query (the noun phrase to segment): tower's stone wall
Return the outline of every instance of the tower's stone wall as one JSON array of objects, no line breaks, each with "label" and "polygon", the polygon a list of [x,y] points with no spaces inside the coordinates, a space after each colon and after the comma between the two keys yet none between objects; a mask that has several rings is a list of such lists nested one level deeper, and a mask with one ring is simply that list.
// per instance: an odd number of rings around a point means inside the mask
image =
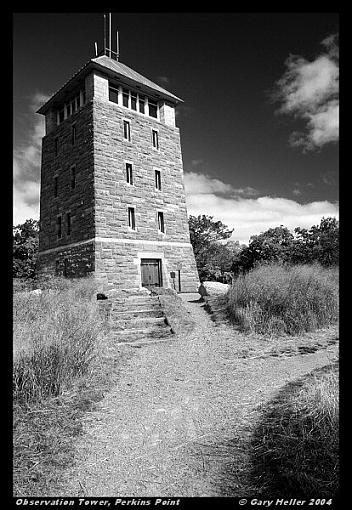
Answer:
[{"label": "tower's stone wall", "polygon": [[[94,148],[96,235],[118,238],[163,241],[189,242],[189,235],[185,193],[183,181],[183,171],[179,132],[178,128],[172,128],[152,119],[124,110],[113,103],[94,100]],[[127,215],[128,207],[134,207],[136,216],[136,231],[131,231],[128,226]],[[157,223],[157,211],[164,212],[165,234],[158,232]],[[130,121],[131,141],[125,140],[123,136],[123,120]],[[126,183],[126,163],[131,163],[133,172],[133,185]],[[159,151],[152,147],[152,128],[158,131]],[[155,170],[159,170],[161,175],[161,191],[155,188]]]},{"label": "tower's stone wall", "polygon": [[[77,276],[93,273],[104,289],[114,286],[121,288],[137,288],[141,286],[141,259],[156,259],[161,260],[162,286],[172,287],[174,282],[170,277],[170,271],[176,272],[176,287],[179,291],[179,271],[182,291],[196,291],[198,284],[198,276],[192,248],[190,243],[183,176],[183,170],[179,131],[174,125],[174,109],[171,104],[164,103],[160,113],[160,121],[120,106],[109,100],[108,77],[94,71],[85,78],[86,104],[58,126],[53,126],[56,113],[50,110],[47,114],[49,129],[47,135],[43,138],[41,184],[39,256],[39,272]],[[128,207],[134,207],[136,230],[130,228],[128,222]],[[132,164],[133,184],[126,182],[126,163]],[[159,232],[157,216],[158,212],[163,212],[165,232]],[[129,121],[131,140],[125,140],[123,127],[124,121]],[[62,215],[62,239],[57,238],[57,216]],[[156,189],[155,170],[161,173],[161,189]],[[71,167],[75,165],[75,188],[71,186]],[[71,233],[67,232],[66,216],[69,211],[71,219]],[[158,149],[153,146],[153,129],[158,133]],[[72,146],[72,128],[75,124],[76,142]],[[57,176],[57,197],[53,193]]]},{"label": "tower's stone wall", "polygon": [[[43,138],[42,147],[41,191],[40,208],[40,223],[39,250],[43,251],[92,238],[95,234],[94,217],[94,178],[93,155],[93,120],[91,103],[88,103],[78,112],[64,122]],[[57,217],[62,214],[62,239],[57,238]],[[67,234],[65,219],[66,212],[71,212],[71,233]],[[71,190],[71,168],[75,164],[75,187]],[[76,128],[76,136],[75,145],[71,144],[72,129],[73,123]],[[55,197],[55,177],[57,177],[57,197]],[[55,155],[55,139],[57,139],[57,155]]]}]

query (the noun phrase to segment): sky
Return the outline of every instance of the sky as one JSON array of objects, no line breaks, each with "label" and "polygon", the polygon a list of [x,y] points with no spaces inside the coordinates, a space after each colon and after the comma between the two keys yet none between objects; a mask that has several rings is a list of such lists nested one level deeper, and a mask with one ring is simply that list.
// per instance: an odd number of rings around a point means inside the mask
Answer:
[{"label": "sky", "polygon": [[[338,17],[337,13],[130,13],[112,12],[112,32],[119,31],[120,61],[183,99],[184,103],[177,108],[176,123],[180,130],[188,214],[206,214],[234,229],[232,239],[248,245],[250,237],[282,224],[292,231],[296,226],[307,228],[320,223],[321,217],[338,216],[339,206],[338,184],[339,178],[339,100]],[[34,112],[94,55],[94,41],[103,49],[103,13],[17,13],[13,15],[13,155],[14,201],[13,225],[19,224],[30,218],[39,219],[41,138],[44,134],[44,117]]]}]

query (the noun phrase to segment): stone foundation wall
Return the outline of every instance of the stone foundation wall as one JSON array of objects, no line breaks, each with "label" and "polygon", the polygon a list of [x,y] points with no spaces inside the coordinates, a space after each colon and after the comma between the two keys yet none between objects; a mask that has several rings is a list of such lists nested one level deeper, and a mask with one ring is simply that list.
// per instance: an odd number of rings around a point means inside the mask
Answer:
[{"label": "stone foundation wall", "polygon": [[176,243],[167,245],[147,243],[141,243],[113,242],[105,241],[103,242],[96,242],[95,255],[95,275],[100,284],[102,291],[106,291],[112,288],[130,289],[134,288],[137,289],[141,288],[141,259],[146,258],[157,259],[161,259],[162,277],[162,286],[168,288],[173,288],[173,281],[170,276],[170,272],[174,271],[176,274],[175,284],[177,292],[179,290],[178,269],[180,273],[181,292],[197,292],[199,281],[197,270],[191,245],[178,246]]},{"label": "stone foundation wall", "polygon": [[37,264],[37,270],[39,275],[65,276],[69,278],[76,277],[86,276],[94,271],[95,265],[94,246],[94,242],[89,242],[91,243],[82,244],[78,246],[63,248],[59,250],[45,253],[39,253]]}]

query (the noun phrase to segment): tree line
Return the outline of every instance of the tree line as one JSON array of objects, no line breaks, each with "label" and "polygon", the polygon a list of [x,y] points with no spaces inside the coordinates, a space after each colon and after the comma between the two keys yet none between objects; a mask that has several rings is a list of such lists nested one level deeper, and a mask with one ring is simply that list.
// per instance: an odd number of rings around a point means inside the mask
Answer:
[{"label": "tree line", "polygon": [[227,281],[254,268],[259,262],[273,262],[291,264],[310,264],[316,262],[325,267],[339,264],[339,222],[333,217],[322,218],[319,225],[315,225],[308,229],[299,227],[295,228],[293,233],[283,225],[270,229],[258,235],[251,236],[248,246],[229,239],[232,235],[233,231],[220,221],[215,221],[211,215],[189,216],[190,239],[193,247],[200,279],[207,280]]},{"label": "tree line", "polygon": [[[202,215],[196,216],[190,215],[189,220],[190,239],[194,252],[200,279],[226,281],[253,268],[257,264],[263,261],[293,264],[317,262],[324,266],[338,265],[339,259],[339,222],[333,217],[322,218],[319,225],[315,225],[308,229],[297,227],[293,233],[283,225],[270,229],[258,235],[254,235],[250,238],[248,246],[230,239],[234,231],[220,221],[214,220],[213,216]],[[36,264],[39,241],[39,221],[29,219],[13,228],[13,276],[17,278],[33,278],[36,274]]]}]

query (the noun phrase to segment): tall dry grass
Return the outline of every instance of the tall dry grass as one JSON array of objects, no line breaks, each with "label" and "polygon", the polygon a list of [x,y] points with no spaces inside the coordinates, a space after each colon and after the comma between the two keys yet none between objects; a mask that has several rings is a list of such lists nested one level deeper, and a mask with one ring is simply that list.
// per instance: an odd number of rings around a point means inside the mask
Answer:
[{"label": "tall dry grass", "polygon": [[[92,409],[110,387],[120,355],[107,340],[108,325],[99,310],[94,279],[69,280],[62,278],[48,278],[37,281],[23,282],[16,286],[13,299],[14,327],[14,354],[13,387],[14,398],[13,417],[13,496],[39,496],[52,493],[60,493],[65,470],[74,462],[74,438],[82,432],[82,421],[85,412]],[[38,296],[29,292],[35,288],[41,288],[43,292]]]},{"label": "tall dry grass", "polygon": [[240,326],[241,330],[249,333],[270,334],[288,334],[292,335],[310,331],[327,326],[337,321],[338,317],[338,268],[327,269],[317,265],[307,265],[287,266],[275,264],[266,264],[257,267],[245,275],[239,277],[230,288],[227,297],[227,306],[231,320]]},{"label": "tall dry grass", "polygon": [[255,432],[252,442],[252,460],[254,477],[260,479],[262,484],[262,495],[278,496],[284,494],[288,497],[309,496],[313,498],[332,498],[338,493],[339,485],[339,398],[338,365],[334,364],[317,370],[302,380],[289,385],[270,404],[266,404],[263,416]]},{"label": "tall dry grass", "polygon": [[51,284],[47,282],[41,295],[34,295],[28,292],[19,292],[14,294],[13,301],[14,327],[13,332],[14,348],[13,391],[15,403],[29,403],[50,396],[57,396],[77,377],[83,374],[88,370],[95,353],[96,344],[101,328],[97,305],[94,280],[87,279],[74,281],[69,281],[61,279],[52,279]]}]

